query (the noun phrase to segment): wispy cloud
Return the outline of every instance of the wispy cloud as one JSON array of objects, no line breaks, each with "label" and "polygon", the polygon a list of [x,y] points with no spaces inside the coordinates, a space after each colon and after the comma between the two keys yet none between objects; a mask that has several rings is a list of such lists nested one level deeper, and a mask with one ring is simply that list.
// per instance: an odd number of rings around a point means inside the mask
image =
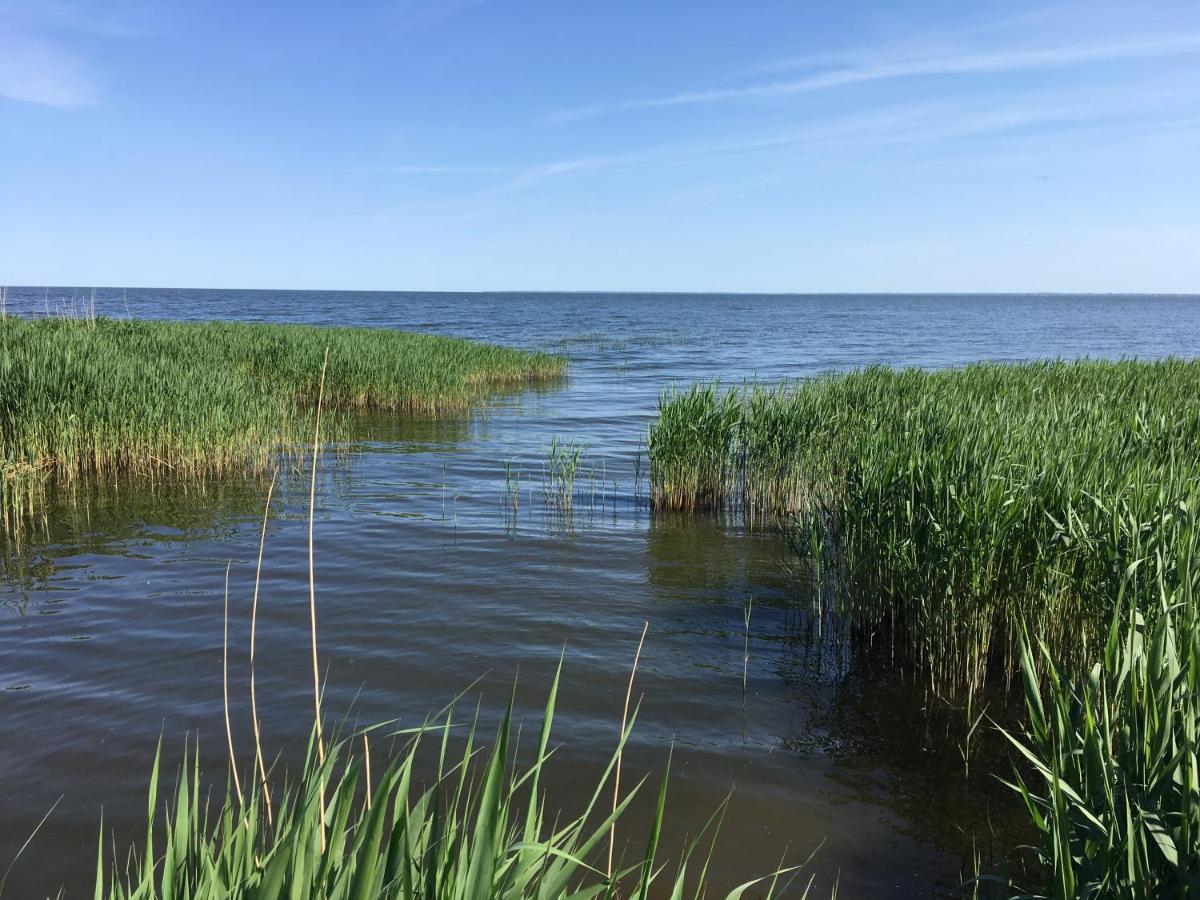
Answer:
[{"label": "wispy cloud", "polygon": [[0,25],[0,97],[31,103],[62,107],[88,105],[96,102],[98,91],[94,80],[82,62],[67,50],[13,28]]},{"label": "wispy cloud", "polygon": [[[619,112],[735,101],[776,98],[828,90],[849,85],[923,76],[949,76],[1063,68],[1107,61],[1193,55],[1200,53],[1200,32],[1171,35],[1160,35],[1116,42],[1065,45],[1047,48],[972,52],[892,59],[882,63],[853,61],[799,78],[774,80],[733,87],[686,91],[663,96],[584,106],[558,111],[551,116],[558,121],[585,119]],[[797,61],[796,65],[811,66],[814,60]]]},{"label": "wispy cloud", "polygon": [[[902,148],[929,159],[978,158],[981,150],[1002,138],[1041,141],[1053,130],[1084,128],[1119,118],[1127,135],[1168,133],[1174,126],[1196,135],[1195,109],[1200,101],[1200,90],[1194,85],[1147,100],[1143,91],[1131,90],[1102,97],[1042,95],[1024,98],[1025,103],[984,105],[949,101],[895,104],[867,112],[838,116],[778,132],[723,141],[705,141],[653,147],[618,155],[584,157],[523,165],[377,167],[378,171],[412,175],[495,173],[501,176],[484,187],[461,195],[458,213],[475,219],[497,210],[495,203],[511,200],[521,194],[553,185],[568,176],[610,176],[618,170],[644,172],[665,167],[678,174],[684,166],[707,174],[710,186],[701,192],[742,192],[791,180],[800,172],[812,172],[814,166],[868,164],[883,154],[890,159]],[[1040,154],[1035,153],[1029,162],[1036,163]]]},{"label": "wispy cloud", "polygon": [[164,12],[160,5],[147,0],[27,0],[12,0],[6,6],[21,18],[57,30],[71,31],[103,38],[131,39],[144,37],[159,32]]},{"label": "wispy cloud", "polygon": [[401,176],[493,174],[518,172],[521,167],[516,166],[494,165],[413,164],[362,166],[359,170],[367,174]]},{"label": "wispy cloud", "polygon": [[627,156],[599,156],[524,164],[470,164],[466,165],[444,164],[402,164],[359,167],[356,171],[371,175],[406,177],[495,175],[506,176],[486,188],[487,195],[501,195],[510,194],[534,187],[540,183],[556,177],[631,162],[645,161],[647,154],[632,154]]},{"label": "wispy cloud", "polygon": [[393,9],[393,16],[401,29],[406,30],[422,28],[471,8],[482,5],[486,0],[397,0]]}]

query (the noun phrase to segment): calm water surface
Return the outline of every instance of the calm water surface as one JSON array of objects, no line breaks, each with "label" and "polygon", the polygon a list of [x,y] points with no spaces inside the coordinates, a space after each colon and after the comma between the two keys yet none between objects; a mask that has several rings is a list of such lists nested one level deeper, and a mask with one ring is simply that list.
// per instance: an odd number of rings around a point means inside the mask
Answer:
[{"label": "calm water surface", "polygon": [[[490,295],[145,290],[96,292],[97,312],[117,316],[352,324],[429,331],[565,353],[572,367],[563,385],[501,397],[471,416],[437,423],[363,419],[362,440],[327,458],[319,486],[316,571],[322,665],[328,672],[327,709],[331,718],[414,724],[477,679],[489,727],[519,671],[518,714],[534,723],[560,652],[566,656],[550,802],[576,810],[613,747],[630,664],[644,620],[651,623],[636,685],[645,700],[626,764],[627,778],[660,772],[674,743],[671,849],[733,790],[716,875],[725,884],[769,871],[782,859],[798,862],[820,845],[811,867],[824,887],[840,876],[841,897],[929,896],[953,889],[976,830],[989,818],[1004,822],[1006,799],[984,774],[964,779],[957,747],[947,743],[917,687],[855,672],[790,602],[798,591],[777,534],[735,522],[651,515],[639,493],[637,459],[662,388],[700,378],[772,380],[877,363],[934,367],[1047,357],[1195,355],[1200,345],[1200,299],[1186,297]],[[61,801],[10,879],[11,897],[39,896],[61,882],[76,897],[89,887],[99,816],[124,839],[141,828],[149,763],[159,734],[176,760],[186,734],[197,734],[214,769],[222,757],[221,638],[224,570],[232,562],[233,642],[243,649],[265,484],[234,480],[211,485],[90,484],[82,505],[63,500],[40,538],[5,550],[0,589],[0,764],[3,768],[0,869],[48,809]],[[304,474],[286,475],[269,523],[260,615],[259,694],[266,747],[295,762],[310,726]],[[542,472],[555,438],[587,447],[571,516],[546,507]],[[28,287],[9,291],[9,310],[42,315],[90,301],[90,292]],[[505,460],[520,477],[517,509],[505,504]],[[644,805],[620,837],[643,842]],[[233,713],[248,734],[248,706],[239,690]],[[230,678],[245,685],[245,653],[237,651]]]}]

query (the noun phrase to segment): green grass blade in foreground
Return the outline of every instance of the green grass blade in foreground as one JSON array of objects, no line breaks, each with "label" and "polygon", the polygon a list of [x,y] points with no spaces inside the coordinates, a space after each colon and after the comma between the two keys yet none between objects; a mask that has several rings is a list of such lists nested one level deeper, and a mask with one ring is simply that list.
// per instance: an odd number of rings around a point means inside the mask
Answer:
[{"label": "green grass blade in foreground", "polygon": [[[106,881],[102,851],[97,863],[96,896],[102,900],[130,897],[217,897],[262,900],[290,897],[321,898],[528,898],[611,895],[647,897],[662,871],[657,861],[665,818],[667,779],[664,775],[644,857],[608,878],[600,868],[609,825],[626,814],[637,788],[626,794],[613,814],[587,827],[591,806],[564,827],[546,829],[540,812],[547,800],[536,787],[548,758],[549,723],[560,678],[557,673],[550,689],[538,751],[528,769],[516,770],[508,739],[513,726],[511,701],[487,759],[477,766],[474,728],[464,737],[464,757],[424,789],[414,788],[417,750],[424,734],[441,735],[452,722],[452,712],[414,733],[380,776],[369,808],[364,801],[354,737],[332,743],[323,764],[315,758],[315,739],[301,777],[280,790],[274,828],[268,825],[258,786],[250,778],[244,806],[230,789],[213,818],[199,816],[200,796],[189,783],[186,753],[172,809],[158,809],[157,760],[152,774],[146,843],[125,872],[113,871]],[[677,874],[665,891],[683,896],[688,861],[699,844],[699,837],[683,848]],[[323,853],[319,837],[322,817],[330,837]],[[611,761],[594,795],[598,798],[614,766]],[[702,830],[716,836],[712,819]]]},{"label": "green grass blade in foreground", "polygon": [[1151,627],[1136,609],[1118,612],[1104,657],[1085,679],[1073,679],[1045,659],[1050,676],[1040,680],[1034,673],[1036,653],[1026,638],[1021,645],[1029,723],[1021,733],[1004,731],[1038,784],[1030,787],[1019,771],[1013,786],[1028,806],[1040,839],[1036,851],[1050,897],[1063,898],[1078,896],[1151,898],[1196,896],[1200,889],[1200,765],[1197,760],[1197,742],[1200,737],[1200,619],[1191,597],[1164,596],[1164,608]]}]

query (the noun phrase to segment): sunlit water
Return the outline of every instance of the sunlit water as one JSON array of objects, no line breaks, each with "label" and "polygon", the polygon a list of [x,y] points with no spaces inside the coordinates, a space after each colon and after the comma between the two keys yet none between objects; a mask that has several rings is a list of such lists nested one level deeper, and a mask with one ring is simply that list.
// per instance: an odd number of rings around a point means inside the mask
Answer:
[{"label": "sunlit water", "polygon": [[[320,654],[330,720],[417,722],[483,676],[461,704],[469,716],[482,693],[485,731],[491,729],[518,672],[517,714],[532,727],[560,654],[565,656],[549,802],[572,812],[582,806],[616,739],[629,669],[644,621],[650,622],[634,694],[645,697],[625,764],[627,784],[661,771],[674,744],[667,847],[672,852],[733,791],[714,874],[726,885],[808,857],[823,891],[839,876],[841,897],[918,896],[951,890],[988,818],[1003,822],[1007,799],[984,774],[965,779],[958,747],[945,740],[919,689],[901,680],[859,675],[795,604],[799,589],[776,531],[708,517],[663,517],[646,509],[642,444],[662,388],[700,378],[773,380],[877,363],[929,366],[1050,357],[1194,355],[1200,345],[1200,306],[1194,297],[494,295],[106,290],[95,294],[98,313],[119,316],[353,324],[422,330],[565,353],[572,367],[563,385],[501,397],[468,418],[433,423],[364,418],[361,441],[326,456],[317,499],[316,552]],[[224,569],[231,560],[234,712],[243,766],[250,762],[245,656],[249,605],[266,484],[236,480],[217,485],[119,484],[89,486],[85,503],[63,501],[41,537],[7,550],[0,592],[0,869],[56,800],[62,799],[10,877],[10,896],[37,896],[64,882],[74,897],[90,886],[100,814],[123,841],[143,827],[146,779],[160,733],[172,765],[190,732],[216,772],[223,761],[221,642]],[[307,592],[306,473],[286,473],[269,521],[259,626],[258,686],[266,749],[296,762],[312,721]],[[586,447],[570,513],[548,501],[544,471],[553,440]],[[9,312],[51,314],[92,305],[90,291],[11,289]],[[619,835],[635,848],[644,841],[645,803]]]}]

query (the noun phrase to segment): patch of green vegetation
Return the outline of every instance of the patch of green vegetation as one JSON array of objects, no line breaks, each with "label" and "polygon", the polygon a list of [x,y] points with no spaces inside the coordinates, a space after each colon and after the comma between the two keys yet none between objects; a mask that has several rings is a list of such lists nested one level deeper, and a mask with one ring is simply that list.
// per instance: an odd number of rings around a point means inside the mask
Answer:
[{"label": "patch of green vegetation", "polygon": [[[511,701],[491,749],[479,741],[474,724],[459,725],[449,711],[403,736],[404,749],[372,773],[368,732],[332,743],[320,759],[315,733],[302,776],[265,794],[251,773],[243,789],[231,786],[215,809],[206,808],[198,756],[185,758],[172,804],[160,804],[158,760],[153,766],[145,840],[122,866],[107,861],[124,858],[101,839],[97,862],[95,897],[113,900],[163,896],[241,900],[283,900],[287,898],[473,898],[701,897],[724,803],[670,861],[659,844],[666,816],[667,776],[662,776],[654,813],[646,829],[610,869],[604,860],[611,832],[625,821],[628,808],[645,783],[624,792],[610,809],[606,789],[620,758],[614,754],[585,807],[572,815],[555,811],[539,782],[554,750],[549,742],[558,686],[557,677],[551,687],[533,761],[526,767],[515,766]],[[727,895],[734,900],[753,887],[756,896],[773,897],[793,886],[798,869],[790,867],[743,885]],[[436,753],[436,771],[427,779],[417,759]],[[462,750],[451,749],[451,736]]]},{"label": "patch of green vegetation", "polygon": [[1028,717],[1007,732],[1018,752],[1015,782],[1040,841],[1034,850],[1045,880],[1030,894],[1000,879],[1002,891],[1055,898],[1192,896],[1200,883],[1200,706],[1200,604],[1196,603],[1200,541],[1200,361],[1167,360],[980,365],[936,372],[874,368],[773,388],[752,386],[723,392],[711,384],[665,394],[649,438],[652,501],[660,508],[735,509],[782,522],[796,555],[810,570],[820,597],[833,603],[861,649],[914,671],[937,692],[967,691],[1021,674]]},{"label": "patch of green vegetation", "polygon": [[1021,626],[1045,640],[1058,661],[1082,664],[1105,639],[1117,599],[1134,591],[1141,606],[1152,610],[1158,588],[1149,577],[1128,582],[1125,569],[1136,560],[1163,556],[1163,577],[1174,582],[1188,560],[1179,536],[1190,531],[1200,497],[1200,361],[1052,362],[1015,365],[984,364],[943,371],[868,369],[775,388],[753,387],[721,391],[709,385],[665,394],[649,437],[652,501],[660,508],[736,507],[789,521],[793,548],[827,587],[836,585],[840,612],[880,644],[922,668],[937,687],[980,685],[991,671],[1015,672]]},{"label": "patch of green vegetation", "polygon": [[324,432],[333,440],[346,436],[350,410],[375,410],[428,417],[461,412],[482,400],[490,390],[559,378],[567,365],[561,357],[434,335],[380,329],[216,322],[204,323],[55,318],[29,319],[10,317],[0,320],[0,486],[9,525],[37,509],[37,480],[49,474],[64,482],[89,474],[168,471],[185,475],[216,474],[235,469],[266,471],[281,448],[305,440],[312,432],[313,408],[324,376]]},{"label": "patch of green vegetation", "polygon": [[1044,642],[1026,637],[1021,643],[1027,723],[1018,733],[1006,732],[1017,752],[1019,764],[1012,785],[1019,793],[1040,838],[1033,849],[1045,877],[1039,895],[1055,898],[1133,898],[1194,897],[1200,889],[1200,764],[1196,753],[1200,737],[1200,619],[1190,585],[1174,595],[1165,592],[1153,625],[1136,608],[1117,612],[1102,657],[1085,678],[1064,673]]}]

